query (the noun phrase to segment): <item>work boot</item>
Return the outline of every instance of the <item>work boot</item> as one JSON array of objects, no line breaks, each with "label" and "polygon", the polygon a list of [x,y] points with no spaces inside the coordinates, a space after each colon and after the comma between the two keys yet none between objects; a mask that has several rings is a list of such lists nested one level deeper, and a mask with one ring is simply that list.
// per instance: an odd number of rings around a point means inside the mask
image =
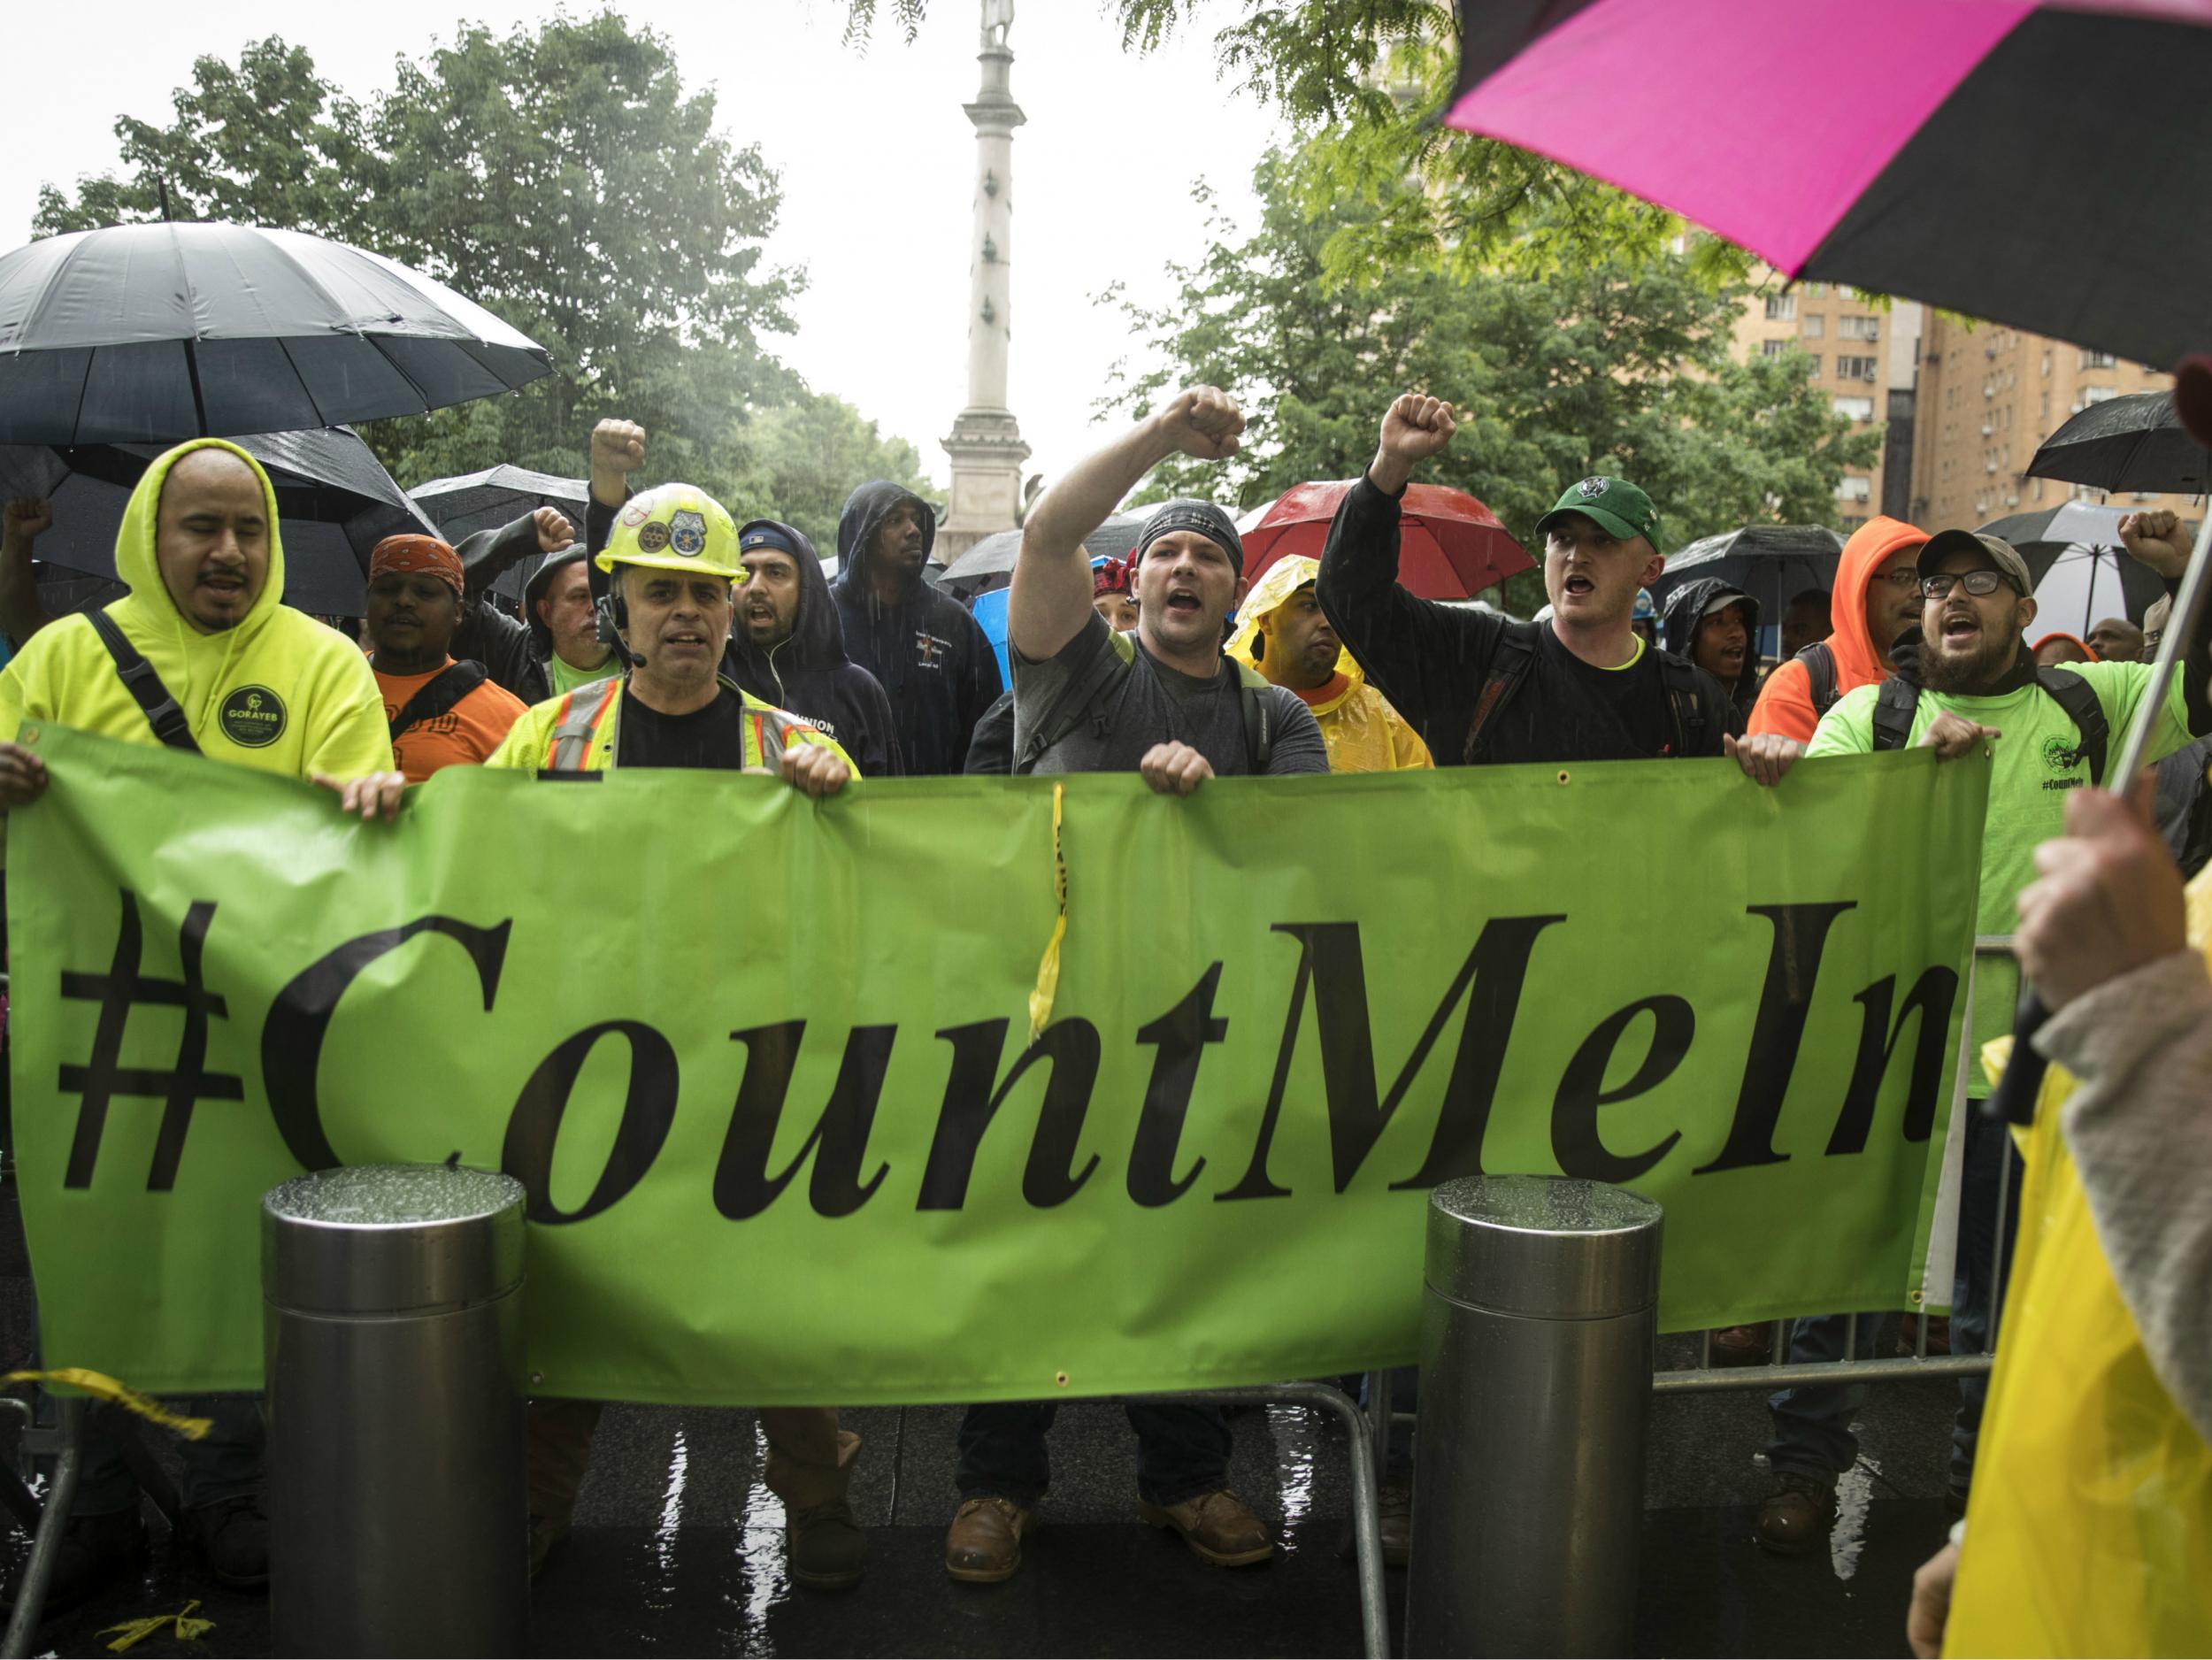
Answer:
[{"label": "work boot", "polygon": [[1224,1488],[1167,1506],[1140,1503],[1141,1517],[1155,1527],[1176,1531],[1199,1558],[1216,1567],[1249,1566],[1272,1556],[1274,1546],[1263,1522],[1236,1495]]},{"label": "work boot", "polygon": [[1832,1486],[1810,1476],[1784,1475],[1760,1509],[1755,1535],[1757,1544],[1773,1554],[1792,1556],[1804,1554],[1818,1543],[1833,1522],[1837,1498]]},{"label": "work boot", "polygon": [[269,1528],[257,1496],[242,1495],[184,1511],[180,1520],[180,1534],[200,1551],[212,1577],[230,1588],[250,1590],[265,1588],[269,1576]]},{"label": "work boot", "polygon": [[[120,1579],[143,1567],[149,1559],[148,1535],[135,1498],[128,1510],[99,1515],[70,1517],[60,1541],[42,1606],[42,1619],[78,1607]],[[0,1603],[13,1609],[28,1556],[11,1573],[0,1593]]]},{"label": "work boot", "polygon": [[1737,1326],[1714,1329],[1710,1334],[1709,1360],[1713,1366],[1741,1366],[1770,1364],[1771,1356],[1770,1329],[1764,1326]]},{"label": "work boot", "polygon": [[802,1587],[825,1591],[849,1590],[862,1579],[866,1534],[842,1498],[831,1503],[788,1512],[786,1526],[787,1558],[792,1579]]},{"label": "work boot", "polygon": [[969,1583],[998,1583],[1010,1577],[1021,1565],[1021,1540],[1032,1520],[1030,1510],[1004,1497],[994,1495],[970,1499],[962,1503],[949,1530],[946,1546],[946,1569],[951,1579]]},{"label": "work boot", "polygon": [[1925,1317],[1915,1314],[1906,1314],[1901,1324],[1896,1352],[1899,1356],[1912,1356],[1918,1352],[1917,1330],[1920,1321],[1924,1318],[1928,1326],[1926,1353],[1929,1356],[1947,1356],[1951,1353],[1949,1318],[1944,1316]]},{"label": "work boot", "polygon": [[1389,1568],[1405,1568],[1409,1562],[1412,1495],[1409,1480],[1386,1479],[1379,1487],[1377,1495],[1379,1527],[1383,1564]]}]

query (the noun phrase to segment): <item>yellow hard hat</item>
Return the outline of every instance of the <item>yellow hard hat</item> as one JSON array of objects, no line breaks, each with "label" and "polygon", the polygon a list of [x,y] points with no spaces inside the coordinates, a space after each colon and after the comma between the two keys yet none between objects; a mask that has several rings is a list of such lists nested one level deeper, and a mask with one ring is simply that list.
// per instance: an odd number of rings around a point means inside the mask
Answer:
[{"label": "yellow hard hat", "polygon": [[736,524],[723,505],[697,487],[672,481],[634,496],[619,511],[605,548],[595,558],[600,570],[611,573],[618,564],[711,574],[736,583],[745,574],[739,563]]}]

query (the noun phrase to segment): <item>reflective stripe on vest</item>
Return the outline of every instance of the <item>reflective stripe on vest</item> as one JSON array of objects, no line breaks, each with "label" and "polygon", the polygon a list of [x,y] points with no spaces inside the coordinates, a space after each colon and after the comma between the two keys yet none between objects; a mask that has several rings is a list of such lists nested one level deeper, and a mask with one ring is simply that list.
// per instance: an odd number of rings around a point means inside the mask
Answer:
[{"label": "reflective stripe on vest", "polygon": [[549,770],[567,772],[582,771],[597,728],[625,683],[625,677],[616,676],[585,686],[570,694],[552,731]]}]

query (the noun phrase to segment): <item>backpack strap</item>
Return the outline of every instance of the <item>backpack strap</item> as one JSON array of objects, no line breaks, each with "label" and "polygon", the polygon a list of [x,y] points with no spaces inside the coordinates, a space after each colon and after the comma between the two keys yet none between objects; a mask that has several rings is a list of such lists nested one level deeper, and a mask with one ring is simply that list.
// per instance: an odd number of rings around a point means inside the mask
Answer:
[{"label": "backpack strap", "polygon": [[2101,785],[2110,729],[2102,705],[2090,683],[2079,674],[2061,667],[2039,668],[2036,679],[2040,688],[2057,702],[2076,727],[2080,740],[2074,755],[2076,760],[2087,760],[2093,785]]},{"label": "backpack strap", "polygon": [[1801,649],[1793,658],[1804,668],[1809,682],[1809,696],[1816,718],[1824,715],[1839,699],[1837,665],[1833,653],[1824,641],[1814,642]]},{"label": "backpack strap", "polygon": [[1256,777],[1265,773],[1272,752],[1275,721],[1271,684],[1256,670],[1232,658],[1239,677],[1248,772]]},{"label": "backpack strap", "polygon": [[549,770],[563,772],[581,772],[598,726],[624,685],[627,676],[615,676],[581,687],[570,694],[552,731]]},{"label": "backpack strap", "polygon": [[84,613],[112,658],[124,687],[146,716],[158,741],[165,746],[196,754],[201,753],[183,711],[150,663],[127,639],[119,625],[104,609],[95,608]]},{"label": "backpack strap", "polygon": [[1490,721],[1523,683],[1534,662],[1535,643],[1518,628],[1506,630],[1500,637],[1487,676],[1479,694],[1463,745],[1463,760],[1469,765],[1477,765],[1481,737]]},{"label": "backpack strap", "polygon": [[1126,634],[1109,631],[1110,649],[1097,651],[1053,707],[1042,726],[1024,735],[1017,719],[1017,748],[1011,770],[1014,775],[1029,775],[1047,752],[1085,724],[1094,720],[1103,726],[1106,717],[1106,701],[1131,672],[1136,647]]},{"label": "backpack strap", "polygon": [[1893,675],[1881,683],[1871,716],[1871,749],[1875,753],[1905,749],[1909,741],[1920,691],[1918,684]]},{"label": "backpack strap", "polygon": [[1705,700],[1699,683],[1699,671],[1688,660],[1663,650],[1658,653],[1659,666],[1669,700],[1677,741],[1676,757],[1696,757],[1707,755],[1706,742],[1708,725]]},{"label": "backpack strap", "polygon": [[390,719],[390,736],[395,742],[411,726],[449,712],[489,678],[483,665],[469,660],[454,662],[418,689],[404,706]]}]

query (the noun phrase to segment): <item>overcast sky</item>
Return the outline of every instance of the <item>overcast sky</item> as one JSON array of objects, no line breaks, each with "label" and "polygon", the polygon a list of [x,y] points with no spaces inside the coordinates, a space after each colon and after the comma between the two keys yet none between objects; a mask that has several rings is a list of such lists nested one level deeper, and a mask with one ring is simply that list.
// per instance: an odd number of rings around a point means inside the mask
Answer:
[{"label": "overcast sky", "polygon": [[[796,306],[797,334],[766,342],[818,389],[835,392],[916,446],[941,485],[949,478],[940,441],[964,402],[972,131],[960,108],[978,89],[979,0],[932,0],[927,25],[910,48],[885,27],[863,54],[840,42],[845,9],[834,0],[744,0],[735,6],[657,3],[624,8],[674,39],[687,84],[716,87],[721,129],[737,142],[757,142],[783,178],[784,205],[770,259],[807,267],[810,288]],[[1190,251],[1205,222],[1189,191],[1202,175],[1242,222],[1250,223],[1249,170],[1277,129],[1271,118],[1216,80],[1208,22],[1150,58],[1125,54],[1099,0],[1018,0],[1012,86],[1029,119],[1016,136],[1011,403],[1034,453],[1029,467],[1056,477],[1100,437],[1088,411],[1111,364],[1130,348],[1125,321],[1091,298],[1118,278],[1141,300],[1166,298],[1162,261]],[[452,8],[416,0],[329,7],[245,0],[203,12],[127,0],[81,13],[63,4],[16,7],[10,19],[11,62],[80,67],[69,73],[18,74],[8,89],[11,143],[0,154],[0,250],[26,241],[38,188],[115,167],[118,113],[163,122],[196,55],[234,58],[245,42],[273,33],[309,49],[322,73],[361,98],[388,87],[396,54],[419,55],[457,27]],[[499,31],[551,14],[554,7],[499,0],[469,14]],[[88,24],[100,36],[87,63]]]}]

